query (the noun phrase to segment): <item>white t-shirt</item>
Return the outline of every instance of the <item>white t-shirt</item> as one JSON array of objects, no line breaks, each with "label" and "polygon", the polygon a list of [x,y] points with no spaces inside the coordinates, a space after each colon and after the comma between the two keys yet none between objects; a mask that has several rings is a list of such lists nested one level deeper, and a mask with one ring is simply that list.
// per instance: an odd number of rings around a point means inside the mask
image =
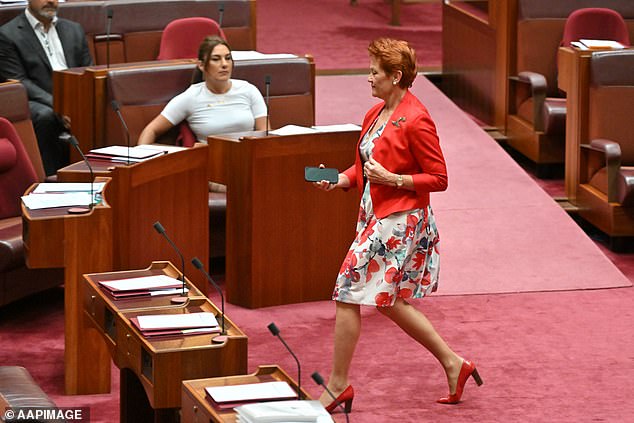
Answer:
[{"label": "white t-shirt", "polygon": [[173,98],[166,106],[161,113],[171,124],[176,125],[186,119],[199,142],[205,142],[208,135],[236,132],[241,132],[254,130],[255,118],[267,116],[266,105],[262,96],[258,89],[248,81],[231,79],[232,85],[229,91],[224,94],[214,94],[206,86],[204,82],[191,85],[187,90]]}]

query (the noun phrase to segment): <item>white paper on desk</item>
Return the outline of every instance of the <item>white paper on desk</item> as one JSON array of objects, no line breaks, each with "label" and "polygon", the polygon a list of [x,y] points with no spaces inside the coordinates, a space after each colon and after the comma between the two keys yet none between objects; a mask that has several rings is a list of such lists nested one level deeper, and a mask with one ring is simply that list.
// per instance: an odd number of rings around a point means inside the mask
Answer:
[{"label": "white paper on desk", "polygon": [[293,54],[280,53],[266,54],[251,50],[247,51],[240,51],[232,50],[231,54],[233,61],[248,60],[276,59],[294,58],[299,57]]},{"label": "white paper on desk", "polygon": [[357,131],[361,130],[361,126],[354,124],[348,123],[346,124],[336,124],[330,125],[312,126],[312,130],[313,129],[319,132],[338,132]]},{"label": "white paper on desk", "polygon": [[183,329],[209,327],[216,327],[218,324],[213,313],[207,312],[201,312],[197,313],[175,314],[147,315],[143,315],[137,316],[139,327],[143,330],[174,329]]},{"label": "white paper on desk", "polygon": [[169,153],[167,154],[181,151],[189,149],[187,147],[175,146],[171,145],[155,144],[145,144],[141,145],[138,145],[134,148],[139,149],[144,149],[158,152]]},{"label": "white paper on desk", "polygon": [[170,277],[166,275],[155,275],[151,276],[105,281],[101,281],[98,283],[114,291],[150,290],[159,289],[166,289],[174,287],[182,286],[182,282],[178,279]]},{"label": "white paper on desk", "polygon": [[133,159],[144,159],[153,157],[161,154],[161,151],[154,150],[150,150],[146,148],[139,148],[139,146],[132,147],[128,148],[127,146],[108,146],[106,147],[90,150],[90,153],[92,153],[110,156],[122,158],[127,158],[128,156]]},{"label": "white paper on desk", "polygon": [[71,192],[67,193],[56,193],[34,194],[23,196],[21,198],[26,207],[32,210],[41,209],[60,207],[79,206],[87,206],[94,202],[91,198],[90,192]]},{"label": "white paper on desk", "polygon": [[319,401],[308,401],[290,400],[288,401],[281,401],[247,404],[239,406],[233,409],[238,415],[239,421],[249,423],[253,422],[264,423],[272,423],[311,422],[322,423],[333,422],[332,418]]},{"label": "white paper on desk", "polygon": [[593,48],[600,49],[623,49],[626,47],[619,42],[612,40],[606,40],[584,39],[580,39],[579,41],[588,48],[593,49]]},{"label": "white paper on desk", "polygon": [[295,135],[304,134],[315,133],[319,132],[312,128],[295,125],[287,125],[277,129],[269,131],[269,134],[277,135],[281,136],[288,135]]},{"label": "white paper on desk", "polygon": [[[89,192],[91,191],[91,183],[60,183],[40,183],[30,194],[56,193]],[[94,193],[98,193],[102,192],[105,182],[92,183],[92,189]]]},{"label": "white paper on desk", "polygon": [[259,400],[274,399],[291,398],[297,395],[296,391],[292,389],[288,383],[284,381],[277,381],[273,382],[268,382],[247,384],[207,387],[205,389],[208,395],[217,403],[234,402],[238,402],[252,400]]}]

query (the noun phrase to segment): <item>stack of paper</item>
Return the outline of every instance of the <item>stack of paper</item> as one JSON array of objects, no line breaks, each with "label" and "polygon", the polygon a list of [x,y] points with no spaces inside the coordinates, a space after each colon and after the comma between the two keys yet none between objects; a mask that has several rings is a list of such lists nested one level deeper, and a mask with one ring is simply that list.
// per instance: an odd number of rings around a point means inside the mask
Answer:
[{"label": "stack of paper", "polygon": [[141,277],[126,279],[104,281],[100,281],[99,284],[105,291],[116,299],[161,295],[177,294],[182,292],[182,281],[165,275],[155,275],[153,276]]},{"label": "stack of paper", "polygon": [[142,315],[129,319],[141,332],[146,337],[193,335],[220,332],[220,329],[213,313],[207,312],[200,312],[196,313],[176,314]]},{"label": "stack of paper", "polygon": [[[32,210],[60,207],[77,206],[85,206],[98,203],[96,199],[100,198],[100,194],[103,190],[105,183],[100,182],[92,184],[88,183],[41,183],[28,195],[22,197],[22,200],[26,207]],[[91,188],[93,195],[92,200],[91,198]]]},{"label": "stack of paper", "polygon": [[319,401],[281,401],[249,404],[240,406],[235,408],[237,415],[237,421],[243,423],[279,423],[302,422],[309,422],[320,423],[333,422],[332,418]]},{"label": "stack of paper", "polygon": [[269,134],[282,136],[320,133],[329,132],[343,132],[361,130],[360,126],[353,124],[338,124],[336,125],[327,125],[307,127],[295,125],[286,125],[278,129],[269,131]]},{"label": "stack of paper", "polygon": [[272,382],[268,382],[248,384],[208,387],[205,388],[208,400],[217,408],[222,409],[228,409],[249,403],[290,399],[297,398],[297,392],[293,390],[287,382],[283,381],[276,381]]},{"label": "stack of paper", "polygon": [[609,40],[580,39],[579,41],[575,41],[571,42],[571,45],[579,49],[584,50],[602,50],[623,49],[626,47],[617,41]]},{"label": "stack of paper", "polygon": [[125,162],[136,163],[161,155],[166,154],[164,150],[149,149],[144,146],[135,146],[129,148],[125,146],[109,146],[91,150],[86,156],[86,158],[94,160],[101,160],[127,163]]}]

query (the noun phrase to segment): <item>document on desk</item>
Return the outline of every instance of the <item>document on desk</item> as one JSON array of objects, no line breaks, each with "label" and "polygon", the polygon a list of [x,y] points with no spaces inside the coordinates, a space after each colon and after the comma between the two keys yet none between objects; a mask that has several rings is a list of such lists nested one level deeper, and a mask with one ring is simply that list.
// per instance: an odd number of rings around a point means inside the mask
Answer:
[{"label": "document on desk", "polygon": [[141,332],[146,337],[177,336],[202,334],[220,332],[220,329],[213,313],[207,312],[197,312],[199,313],[169,314],[141,315],[129,319]]},{"label": "document on desk", "polygon": [[277,401],[247,404],[236,407],[234,411],[236,412],[238,417],[237,421],[244,423],[266,423],[289,422],[303,422],[326,423],[333,422],[333,419],[320,402],[315,400],[290,400],[288,401]]},{"label": "document on desk", "polygon": [[258,401],[277,400],[297,398],[297,393],[286,381],[268,382],[236,385],[205,387],[206,393],[212,401],[222,407],[223,404],[231,404],[234,406],[241,403]]},{"label": "document on desk", "polygon": [[277,59],[283,59],[294,58],[299,57],[295,54],[281,53],[275,53],[271,54],[263,53],[251,50],[246,51],[232,50],[231,54],[233,61],[250,60]]},{"label": "document on desk", "polygon": [[91,190],[95,193],[101,193],[106,182],[88,183],[66,183],[58,182],[56,183],[41,183],[30,193],[32,194],[59,193],[90,192]]},{"label": "document on desk", "polygon": [[110,291],[114,292],[129,291],[144,291],[163,290],[182,287],[182,282],[175,278],[170,277],[166,275],[155,275],[151,276],[105,281],[99,281],[99,284]]},{"label": "document on desk", "polygon": [[184,329],[211,327],[217,327],[218,324],[213,313],[209,312],[198,312],[196,313],[170,314],[144,315],[137,316],[137,320],[139,324],[139,328],[144,331],[147,330]]},{"label": "document on desk", "polygon": [[86,155],[87,158],[95,160],[104,160],[116,162],[131,162],[136,163],[147,160],[160,155],[167,154],[165,150],[148,149],[143,146],[136,146],[128,148],[127,146],[109,146],[91,150]]},{"label": "document on desk", "polygon": [[287,125],[277,129],[269,131],[269,134],[282,136],[289,135],[312,134],[330,132],[337,132],[358,131],[362,128],[355,124],[339,124],[335,125],[326,125],[307,127],[295,125]]},{"label": "document on desk", "polygon": [[38,194],[32,194],[20,197],[26,207],[32,210],[63,207],[76,206],[88,206],[94,203],[91,199],[91,195],[89,191],[87,192],[48,193]]}]

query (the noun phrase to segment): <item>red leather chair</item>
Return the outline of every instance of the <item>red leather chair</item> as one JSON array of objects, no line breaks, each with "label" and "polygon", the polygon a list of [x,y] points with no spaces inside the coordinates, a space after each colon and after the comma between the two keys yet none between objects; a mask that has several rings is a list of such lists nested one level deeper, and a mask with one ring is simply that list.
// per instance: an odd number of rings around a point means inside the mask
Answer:
[{"label": "red leather chair", "polygon": [[37,175],[21,141],[12,123],[7,119],[0,117],[0,185],[2,188],[0,191],[0,219],[21,216],[20,198],[29,186],[38,181]]},{"label": "red leather chair", "polygon": [[13,124],[7,119],[0,117],[0,305],[8,303],[35,292],[61,284],[63,275],[58,269],[46,269],[30,270],[25,267],[24,248],[22,236],[21,197],[29,186],[38,181],[38,177]]},{"label": "red leather chair", "polygon": [[628,28],[622,16],[617,12],[611,9],[603,8],[584,8],[573,11],[568,17],[565,24],[562,42],[562,46],[570,46],[570,42],[582,39],[589,39],[610,40],[617,41],[626,46],[630,45]]},{"label": "red leather chair", "polygon": [[199,45],[206,36],[211,35],[217,35],[225,39],[225,33],[214,20],[204,17],[192,17],[174,20],[167,25],[162,33],[158,60],[179,59],[196,59],[198,56]]}]

